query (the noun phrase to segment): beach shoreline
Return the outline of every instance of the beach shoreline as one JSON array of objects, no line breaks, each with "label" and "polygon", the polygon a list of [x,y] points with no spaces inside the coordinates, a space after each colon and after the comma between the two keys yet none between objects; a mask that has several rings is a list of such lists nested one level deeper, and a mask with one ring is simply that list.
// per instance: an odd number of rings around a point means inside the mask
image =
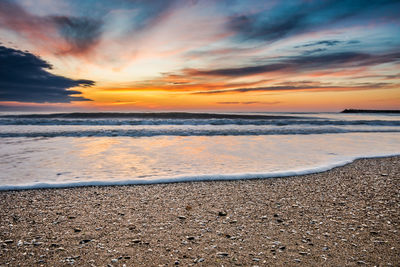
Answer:
[{"label": "beach shoreline", "polygon": [[203,182],[233,181],[244,180],[254,180],[265,179],[282,178],[299,177],[308,175],[321,173],[353,163],[355,161],[362,159],[373,159],[393,157],[400,157],[400,154],[396,153],[397,154],[382,155],[376,156],[358,157],[350,159],[341,160],[337,162],[310,168],[306,168],[299,170],[282,171],[266,173],[262,172],[258,173],[209,174],[197,175],[187,175],[164,178],[121,180],[112,181],[108,180],[90,181],[55,183],[42,182],[33,184],[11,185],[0,185],[0,191],[14,191],[29,190],[52,189],[60,189],[84,187],[122,186],[151,185],[159,184]]},{"label": "beach shoreline", "polygon": [[189,265],[212,266],[325,265],[364,265],[397,266],[400,262],[400,156],[379,158],[359,159],[352,163],[323,172],[292,177],[226,181],[191,182],[147,185],[112,186],[98,186],[52,189],[38,189],[14,191],[0,191],[0,247],[0,265],[23,266],[41,265],[46,266],[82,265],[89,266],[158,266]]}]

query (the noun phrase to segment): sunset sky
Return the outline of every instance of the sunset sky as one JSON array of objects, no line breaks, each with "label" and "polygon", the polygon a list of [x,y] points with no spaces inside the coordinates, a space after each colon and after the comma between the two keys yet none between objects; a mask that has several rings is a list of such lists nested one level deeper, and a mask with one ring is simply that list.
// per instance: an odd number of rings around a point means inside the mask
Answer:
[{"label": "sunset sky", "polygon": [[400,109],[400,1],[334,0],[243,1],[201,0],[113,0],[0,0],[0,110],[39,111],[237,111],[339,111],[345,108],[378,109]]}]

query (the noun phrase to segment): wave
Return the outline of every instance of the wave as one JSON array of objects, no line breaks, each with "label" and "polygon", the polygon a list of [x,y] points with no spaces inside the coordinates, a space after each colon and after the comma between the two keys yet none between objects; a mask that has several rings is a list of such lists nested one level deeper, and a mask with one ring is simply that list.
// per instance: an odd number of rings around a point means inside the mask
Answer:
[{"label": "wave", "polygon": [[72,130],[65,130],[46,132],[35,131],[25,132],[0,132],[0,138],[15,137],[117,137],[121,136],[128,137],[141,137],[164,136],[240,136],[263,135],[297,135],[324,134],[349,133],[373,133],[382,132],[380,133],[400,132],[400,129],[347,129],[332,127],[327,128],[311,128],[273,129],[195,129],[191,128],[183,129],[109,129],[87,130],[74,131]]},{"label": "wave", "polygon": [[135,125],[206,125],[269,125],[276,126],[299,125],[330,126],[400,126],[400,120],[354,120],[348,121],[344,120],[308,119],[264,119],[183,119],[65,119],[43,118],[0,118],[0,125],[44,125],[48,126],[55,125],[85,126],[100,125],[108,126]]},{"label": "wave", "polygon": [[91,186],[112,186],[135,185],[166,184],[165,183],[191,182],[214,181],[229,181],[240,180],[261,179],[283,177],[287,177],[304,175],[324,172],[334,168],[343,166],[353,162],[358,159],[369,158],[374,158],[396,156],[400,154],[379,154],[381,155],[367,156],[369,157],[362,156],[343,159],[320,166],[312,168],[306,168],[301,170],[287,171],[282,171],[263,173],[251,173],[229,174],[202,175],[192,176],[181,176],[152,179],[135,179],[127,180],[105,181],[85,181],[66,183],[40,183],[21,185],[4,185],[0,186],[0,191],[21,190],[55,188],[69,188]]},{"label": "wave", "polygon": [[50,119],[48,118],[89,119],[114,118],[126,118],[149,119],[246,119],[250,120],[257,119],[289,119],[302,118],[298,116],[274,115],[265,115],[233,114],[211,113],[198,113],[176,112],[143,113],[127,113],[105,112],[98,112],[96,113],[63,113],[41,114],[31,114],[9,115],[1,115],[0,118],[30,119],[35,118],[45,118]]}]

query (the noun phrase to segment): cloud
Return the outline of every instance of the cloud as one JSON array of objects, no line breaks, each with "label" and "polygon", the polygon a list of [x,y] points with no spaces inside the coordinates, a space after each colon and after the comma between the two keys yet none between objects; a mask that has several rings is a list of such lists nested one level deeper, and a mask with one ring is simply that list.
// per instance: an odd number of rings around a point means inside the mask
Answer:
[{"label": "cloud", "polygon": [[59,16],[38,16],[30,13],[26,10],[16,3],[8,0],[0,1],[0,26],[1,26],[22,36],[38,46],[56,53],[75,54],[82,54],[87,52],[97,44],[101,37],[103,24],[101,20],[85,17]]},{"label": "cloud", "polygon": [[264,87],[246,88],[239,88],[219,90],[203,91],[191,93],[194,94],[201,94],[205,95],[210,94],[210,95],[214,94],[235,93],[260,92],[288,91],[302,91],[306,90],[319,91],[325,91],[358,90],[364,90],[384,88],[392,85],[387,83],[362,83],[348,86],[344,85],[339,86],[331,85],[321,85],[315,84],[305,85],[307,84],[301,85],[292,85],[291,86],[289,82],[288,85],[268,86]]},{"label": "cloud", "polygon": [[317,49],[307,50],[303,52],[303,55],[311,55],[311,54],[323,52],[327,50],[326,48],[319,48]]},{"label": "cloud", "polygon": [[56,25],[62,37],[69,43],[70,47],[70,51],[64,51],[67,52],[80,53],[88,51],[91,48],[96,45],[100,38],[102,31],[101,32],[102,22],[99,20],[87,18],[72,17],[62,16],[55,16],[50,18]]},{"label": "cloud", "polygon": [[294,46],[294,48],[306,48],[310,47],[319,46],[319,48],[312,49],[310,50],[306,50],[301,53],[304,55],[309,55],[317,53],[320,53],[328,50],[328,48],[320,48],[324,46],[327,47],[331,47],[336,46],[340,44],[357,44],[361,42],[357,40],[346,41],[334,40],[320,40],[322,41],[317,41],[300,45]]},{"label": "cloud", "polygon": [[297,46],[294,47],[297,48],[306,47],[315,46],[323,45],[328,46],[335,46],[344,42],[337,40],[322,40],[320,41],[314,42],[301,45]]},{"label": "cloud", "polygon": [[289,66],[284,63],[275,63],[277,64],[272,64],[253,66],[234,68],[229,68],[209,70],[186,69],[184,73],[195,76],[233,76],[231,77],[238,76],[243,76],[256,74],[277,71],[285,69]]},{"label": "cloud", "polygon": [[362,42],[358,40],[350,40],[352,41],[348,41],[347,44],[358,44]]},{"label": "cloud", "polygon": [[[252,66],[248,66],[235,68],[228,68],[208,70],[187,69],[183,71],[187,74],[197,76],[216,76],[237,77],[279,71],[293,72],[298,71],[316,70],[320,69],[335,68],[355,67],[377,65],[385,63],[395,63],[400,61],[400,52],[396,52],[379,55],[374,55],[366,53],[354,52],[336,52],[336,53],[309,55],[308,54],[292,57],[288,57],[279,59],[275,59],[275,63]],[[317,53],[321,51],[313,51]]]},{"label": "cloud", "polygon": [[279,1],[272,9],[250,14],[243,14],[231,17],[229,21],[228,26],[231,30],[235,31],[239,37],[245,40],[255,40],[276,41],[293,35],[300,34],[324,28],[331,28],[344,21],[351,24],[350,18],[365,19],[372,19],[383,16],[398,19],[394,10],[398,10],[400,7],[399,1],[393,0],[374,0],[370,1],[358,0],[328,0],[326,1]]},{"label": "cloud", "polygon": [[75,80],[60,76],[55,75],[48,72],[52,67],[49,63],[36,56],[31,53],[0,46],[0,61],[2,65],[0,69],[0,100],[5,101],[34,102],[39,103],[49,102],[58,103],[67,103],[71,101],[88,101],[89,99],[74,95],[82,93],[75,90],[69,90],[69,88],[81,86],[82,87],[88,87],[94,85],[94,81],[86,80]]}]

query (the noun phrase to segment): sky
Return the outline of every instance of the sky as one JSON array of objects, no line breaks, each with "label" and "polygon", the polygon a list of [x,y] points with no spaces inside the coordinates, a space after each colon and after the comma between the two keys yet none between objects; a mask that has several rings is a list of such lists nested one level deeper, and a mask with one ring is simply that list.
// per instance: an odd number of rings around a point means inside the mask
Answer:
[{"label": "sky", "polygon": [[286,1],[266,0],[169,0],[0,0],[0,111],[243,111],[339,111],[346,108],[369,109],[400,109],[400,1],[380,0],[290,0]]}]

